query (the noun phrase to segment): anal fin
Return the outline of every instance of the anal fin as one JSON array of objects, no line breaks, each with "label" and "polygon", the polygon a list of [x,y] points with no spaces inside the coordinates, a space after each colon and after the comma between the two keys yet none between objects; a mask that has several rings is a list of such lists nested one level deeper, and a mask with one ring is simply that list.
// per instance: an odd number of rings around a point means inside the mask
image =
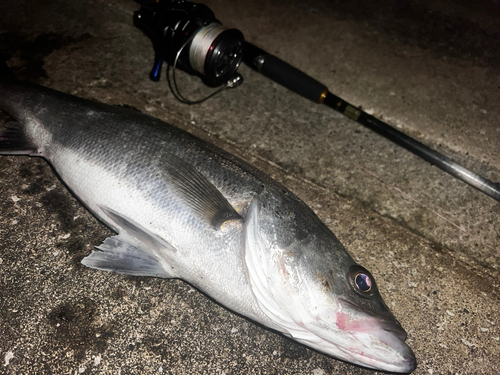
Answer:
[{"label": "anal fin", "polygon": [[82,260],[82,264],[88,267],[101,270],[111,271],[122,274],[137,276],[145,276],[165,278],[176,277],[165,270],[156,258],[150,255],[121,239],[120,236],[113,236],[106,239],[101,245],[97,247],[98,250],[93,252]]}]

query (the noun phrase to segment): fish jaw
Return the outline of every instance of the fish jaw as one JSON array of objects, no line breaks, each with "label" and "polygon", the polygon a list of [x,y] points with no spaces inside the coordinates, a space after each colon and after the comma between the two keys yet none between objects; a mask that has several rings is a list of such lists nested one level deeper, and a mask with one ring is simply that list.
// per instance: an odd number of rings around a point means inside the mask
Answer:
[{"label": "fish jaw", "polygon": [[[337,306],[332,306],[330,315],[334,321],[324,321],[324,316],[314,315],[304,309],[299,314],[296,308],[293,320],[294,324],[288,321],[286,326],[282,326],[282,332],[287,336],[307,346],[333,357],[367,368],[398,373],[411,373],[417,366],[415,355],[411,349],[405,342],[407,335],[405,331],[397,321],[390,321],[383,317],[364,312],[360,317],[361,309],[344,300],[339,297]],[[357,313],[352,314],[355,308]]]},{"label": "fish jaw", "polygon": [[391,372],[406,373],[412,372],[416,367],[416,359],[412,350],[405,342],[407,334],[396,319],[389,320],[385,317],[368,312],[346,300],[339,298],[338,300],[341,310],[337,315],[336,324],[337,328],[352,338],[358,345],[354,348],[349,348],[350,354],[364,366]]}]

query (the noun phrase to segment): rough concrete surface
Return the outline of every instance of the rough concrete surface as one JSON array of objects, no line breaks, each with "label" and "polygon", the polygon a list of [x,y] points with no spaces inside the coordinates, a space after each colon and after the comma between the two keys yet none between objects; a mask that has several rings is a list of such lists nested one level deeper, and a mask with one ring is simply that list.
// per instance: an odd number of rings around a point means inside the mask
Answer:
[{"label": "rough concrete surface", "polygon": [[[419,364],[415,374],[500,374],[499,292],[500,204],[339,114],[301,98],[243,66],[244,84],[235,90],[226,91],[199,105],[189,107],[174,100],[165,81],[154,83],[147,79],[153,56],[150,41],[132,24],[131,17],[138,4],[126,0],[0,2],[0,48],[18,76],[66,92],[112,104],[128,105],[172,123],[239,156],[281,181],[311,206],[340,239],[352,255],[375,275],[384,298],[407,331]],[[0,374],[370,374],[374,372],[332,359],[260,327],[223,308],[181,281],[128,277],[84,268],[79,261],[111,233],[80,205],[43,160],[26,157],[0,157]],[[427,1],[275,1],[212,0],[206,2],[224,24],[240,29],[248,40],[319,79],[335,93],[493,181],[500,181],[500,3],[490,0],[477,3],[463,0]],[[197,78],[179,74],[182,93],[195,99],[211,91]]]}]

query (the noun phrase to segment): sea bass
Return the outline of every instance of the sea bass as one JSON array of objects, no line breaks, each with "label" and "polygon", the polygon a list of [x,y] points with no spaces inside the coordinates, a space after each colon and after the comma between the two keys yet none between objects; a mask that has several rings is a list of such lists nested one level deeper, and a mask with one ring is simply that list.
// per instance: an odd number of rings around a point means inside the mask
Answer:
[{"label": "sea bass", "polygon": [[405,342],[406,333],[382,300],[373,276],[353,260],[336,237],[302,201],[286,188],[241,160],[175,127],[132,109],[110,106],[19,81],[10,74],[6,65],[0,62],[0,109],[15,119],[0,136],[0,154],[38,156],[47,160],[74,195],[99,219],[117,234],[108,238],[81,262],[88,267],[130,275],[183,279],[231,310],[330,356],[373,369],[407,373],[416,369],[415,355]]}]

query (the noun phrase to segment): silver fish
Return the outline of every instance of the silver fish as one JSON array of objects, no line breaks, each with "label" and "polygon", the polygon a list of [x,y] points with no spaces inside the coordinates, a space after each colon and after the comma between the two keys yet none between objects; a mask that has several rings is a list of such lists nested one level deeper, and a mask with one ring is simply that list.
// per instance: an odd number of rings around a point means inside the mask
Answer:
[{"label": "silver fish", "polygon": [[0,62],[0,108],[18,122],[8,124],[0,139],[0,154],[38,156],[47,160],[67,186],[93,214],[118,234],[107,239],[81,262],[88,267],[130,275],[183,279],[231,310],[330,356],[369,368],[395,372],[412,372],[416,367],[415,355],[405,342],[406,333],[382,300],[372,275],[353,260],[336,237],[298,197],[266,175],[237,158],[177,128],[134,110],[110,106],[19,81],[10,74],[6,65]]}]

